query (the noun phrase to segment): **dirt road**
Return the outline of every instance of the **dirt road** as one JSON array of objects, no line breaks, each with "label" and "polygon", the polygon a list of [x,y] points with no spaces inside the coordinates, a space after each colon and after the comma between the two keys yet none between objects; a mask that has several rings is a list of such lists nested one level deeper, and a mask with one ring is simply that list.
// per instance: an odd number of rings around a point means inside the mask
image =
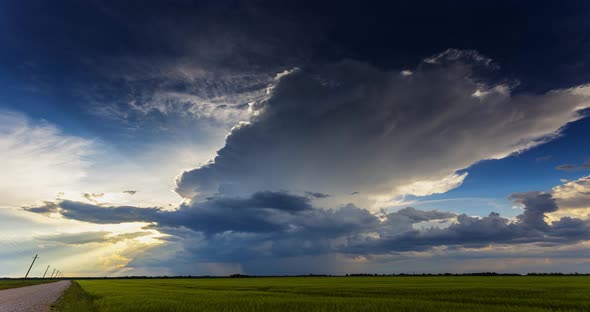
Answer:
[{"label": "dirt road", "polygon": [[0,291],[0,311],[5,312],[45,312],[50,311],[51,304],[55,302],[63,292],[70,285],[70,281],[59,281],[59,282],[9,289]]}]

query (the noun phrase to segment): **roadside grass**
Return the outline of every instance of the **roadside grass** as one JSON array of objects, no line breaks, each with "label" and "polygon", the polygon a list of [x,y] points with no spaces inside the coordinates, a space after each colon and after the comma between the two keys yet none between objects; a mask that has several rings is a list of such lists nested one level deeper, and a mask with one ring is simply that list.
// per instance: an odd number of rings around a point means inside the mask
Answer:
[{"label": "roadside grass", "polygon": [[48,283],[57,281],[58,280],[44,279],[6,279],[4,280],[0,280],[0,290],[29,286],[40,284]]},{"label": "roadside grass", "polygon": [[98,312],[141,311],[289,311],[521,311],[590,311],[590,277],[582,276],[551,277],[454,277],[326,277],[252,278],[150,279],[80,280],[76,292],[82,291],[86,293],[62,300],[56,307],[58,311],[89,311],[88,304]]},{"label": "roadside grass", "polygon": [[87,312],[91,312],[96,311],[92,298],[83,290],[77,282],[73,281],[68,289],[66,289],[62,295],[52,306],[52,311],[69,312],[78,312],[82,311]]}]

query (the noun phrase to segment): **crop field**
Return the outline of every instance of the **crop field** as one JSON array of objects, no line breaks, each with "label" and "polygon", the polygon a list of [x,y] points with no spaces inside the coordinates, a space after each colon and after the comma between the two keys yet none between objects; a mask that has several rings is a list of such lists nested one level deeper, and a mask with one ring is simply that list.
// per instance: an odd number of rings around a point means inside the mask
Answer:
[{"label": "crop field", "polygon": [[590,311],[590,277],[585,276],[551,277],[466,277],[455,276],[451,277],[304,277],[270,278],[150,279],[80,280],[69,289],[57,306],[57,311],[148,311],[460,311]]},{"label": "crop field", "polygon": [[4,290],[5,289],[21,287],[34,285],[51,282],[56,281],[54,280],[47,280],[49,279],[44,280],[28,279],[27,280],[23,279],[3,279],[5,280],[0,280],[0,290]]}]

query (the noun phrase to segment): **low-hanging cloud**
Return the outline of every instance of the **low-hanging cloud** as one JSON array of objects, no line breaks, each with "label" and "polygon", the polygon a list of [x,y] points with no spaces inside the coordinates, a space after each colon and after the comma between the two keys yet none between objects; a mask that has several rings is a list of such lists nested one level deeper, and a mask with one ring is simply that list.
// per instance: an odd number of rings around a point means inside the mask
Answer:
[{"label": "low-hanging cloud", "polygon": [[[586,219],[565,217],[549,222],[546,216],[560,209],[550,193],[537,192],[515,193],[509,197],[515,204],[522,205],[524,211],[515,219],[508,219],[494,212],[482,218],[442,211],[424,211],[409,207],[379,216],[350,204],[338,209],[321,209],[311,206],[311,198],[280,192],[260,192],[244,198],[217,197],[198,203],[183,204],[176,210],[171,211],[158,208],[118,207],[99,206],[80,202],[62,201],[24,209],[32,212],[45,214],[58,213],[65,218],[103,224],[133,222],[146,222],[151,224],[146,228],[155,229],[170,236],[162,239],[174,244],[181,244],[183,251],[202,261],[238,262],[263,257],[277,258],[310,255],[341,254],[366,256],[414,251],[426,251],[439,246],[473,248],[480,248],[495,244],[504,245],[535,244],[546,246],[570,244],[590,239],[590,222]],[[414,226],[422,222],[436,220],[457,220],[449,226],[421,228]]]},{"label": "low-hanging cloud", "polygon": [[558,135],[561,127],[581,117],[578,111],[590,105],[589,86],[552,91],[542,94],[513,93],[508,83],[488,80],[483,73],[494,70],[493,62],[473,51],[450,50],[426,60],[416,68],[403,74],[397,71],[383,71],[364,63],[349,61],[323,66],[312,70],[298,69],[283,75],[272,89],[269,99],[251,106],[252,119],[235,127],[227,138],[225,145],[211,162],[198,168],[186,171],[177,178],[177,193],[186,198],[205,197],[215,193],[244,196],[262,190],[303,192],[309,190],[335,195],[361,192],[363,198],[409,194],[421,196],[445,192],[460,185],[467,174],[456,172],[484,159],[498,159],[542,143]]},{"label": "low-hanging cloud", "polygon": [[559,208],[550,193],[536,192],[527,192],[525,193],[515,193],[508,197],[516,203],[523,205],[524,211],[515,221],[505,218],[494,212],[483,218],[468,216],[464,214],[457,216],[457,222],[445,228],[438,228],[434,227],[424,230],[411,230],[391,236],[368,237],[350,242],[342,251],[350,253],[366,254],[377,253],[387,253],[395,251],[406,251],[427,250],[435,246],[457,246],[475,248],[485,247],[494,244],[514,245],[518,244],[537,243],[541,245],[569,244],[590,239],[590,221],[571,217],[564,217],[548,224],[546,220],[547,214],[555,211]]}]

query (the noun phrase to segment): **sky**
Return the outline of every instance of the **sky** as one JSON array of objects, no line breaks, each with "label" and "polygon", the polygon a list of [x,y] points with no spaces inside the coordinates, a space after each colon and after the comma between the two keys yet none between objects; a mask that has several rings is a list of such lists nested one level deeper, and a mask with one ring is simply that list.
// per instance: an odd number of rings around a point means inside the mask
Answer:
[{"label": "sky", "polygon": [[529,272],[590,272],[590,57],[590,5],[584,2],[506,1],[407,1],[394,3],[345,1],[138,1],[6,1],[0,3],[0,220],[0,276],[22,277],[36,253],[39,257],[30,276],[42,276],[48,265],[70,276],[286,274]]}]

